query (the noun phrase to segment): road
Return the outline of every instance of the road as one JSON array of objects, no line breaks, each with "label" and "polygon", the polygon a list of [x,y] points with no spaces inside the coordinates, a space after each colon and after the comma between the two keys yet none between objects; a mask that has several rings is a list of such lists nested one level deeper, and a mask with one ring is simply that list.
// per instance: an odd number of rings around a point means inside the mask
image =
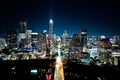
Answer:
[{"label": "road", "polygon": [[54,80],[64,80],[64,76],[63,65],[61,59],[61,57],[58,57],[56,60],[55,71],[54,76]]}]

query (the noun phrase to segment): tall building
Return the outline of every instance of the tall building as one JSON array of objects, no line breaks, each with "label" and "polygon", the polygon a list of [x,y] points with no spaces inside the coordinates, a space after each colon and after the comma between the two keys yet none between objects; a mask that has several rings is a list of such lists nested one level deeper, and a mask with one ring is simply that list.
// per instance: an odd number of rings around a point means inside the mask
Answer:
[{"label": "tall building", "polygon": [[113,39],[115,44],[119,44],[120,42],[120,36],[114,36]]},{"label": "tall building", "polygon": [[31,36],[32,30],[26,30],[26,42],[25,46],[28,48],[31,48]]},{"label": "tall building", "polygon": [[105,38],[106,39],[101,39],[98,44],[98,49],[101,62],[108,62],[109,57],[110,59],[111,52],[112,44],[111,44],[109,39]]},{"label": "tall building", "polygon": [[65,47],[66,43],[66,39],[68,36],[68,34],[66,30],[65,31],[62,36],[62,43]]},{"label": "tall building", "polygon": [[69,52],[70,59],[76,59],[78,53],[80,49],[80,39],[78,34],[73,34],[72,38],[70,42],[69,48],[70,54]]},{"label": "tall building", "polygon": [[20,29],[20,33],[25,33],[27,28],[26,25],[27,27],[27,23],[25,21],[21,21],[20,23],[19,21]]},{"label": "tall building", "polygon": [[76,49],[77,47],[79,50],[80,45],[80,41],[79,36],[78,34],[73,34],[72,38],[70,42],[70,45],[71,47]]},{"label": "tall building", "polygon": [[81,45],[83,51],[83,48],[87,46],[87,29],[85,28],[83,28],[81,32]]},{"label": "tall building", "polygon": [[46,38],[46,34],[44,33],[38,33],[38,42],[39,48],[40,50],[44,50],[45,52],[46,48],[46,41],[47,43]]},{"label": "tall building", "polygon": [[19,45],[20,50],[22,48],[23,50],[26,46],[26,36],[27,38],[26,33],[26,28],[27,30],[26,25],[28,24],[24,21],[20,21],[22,22],[19,22],[20,27],[19,36],[19,41],[18,39]]},{"label": "tall building", "polygon": [[52,40],[54,36],[53,24],[53,20],[51,19],[50,19],[49,24],[49,34],[51,38]]},{"label": "tall building", "polygon": [[5,37],[0,35],[0,50],[5,48],[6,46],[6,41]]},{"label": "tall building", "polygon": [[36,48],[38,45],[38,33],[34,32],[34,34],[32,31],[31,36],[31,41],[32,47]]},{"label": "tall building", "polygon": [[70,45],[71,37],[66,37],[66,45],[69,46]]},{"label": "tall building", "polygon": [[18,31],[16,30],[11,30],[7,32],[6,40],[7,42],[7,47],[10,48],[17,48],[18,46]]}]

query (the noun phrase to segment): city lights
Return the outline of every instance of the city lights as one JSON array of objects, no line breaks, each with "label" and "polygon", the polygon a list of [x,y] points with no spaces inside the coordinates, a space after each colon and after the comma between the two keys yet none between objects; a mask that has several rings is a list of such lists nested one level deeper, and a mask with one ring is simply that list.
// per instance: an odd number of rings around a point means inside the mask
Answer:
[{"label": "city lights", "polygon": [[0,0],[0,40],[0,80],[120,80],[120,75],[119,77],[120,71],[120,7],[119,0],[115,1],[115,0],[110,1],[100,0],[98,3],[98,0],[93,1],[91,0],[18,0],[14,1],[8,0]]},{"label": "city lights", "polygon": [[51,18],[50,20],[50,24],[53,24],[53,20]]}]

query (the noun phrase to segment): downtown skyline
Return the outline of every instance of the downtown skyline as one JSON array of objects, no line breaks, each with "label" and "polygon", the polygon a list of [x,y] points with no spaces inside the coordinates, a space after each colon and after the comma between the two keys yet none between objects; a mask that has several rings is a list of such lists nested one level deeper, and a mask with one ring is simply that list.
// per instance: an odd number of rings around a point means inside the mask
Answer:
[{"label": "downtown skyline", "polygon": [[65,29],[71,36],[73,33],[77,33],[80,34],[82,28],[87,28],[88,30],[88,35],[104,35],[108,36],[119,35],[120,33],[119,34],[120,27],[119,29],[120,23],[119,24],[120,19],[119,10],[119,5],[117,1],[110,1],[108,2],[103,0],[99,1],[91,0],[92,1],[86,0],[87,1],[80,0],[82,1],[76,0],[34,0],[18,0],[13,2],[8,0],[1,0],[0,3],[1,14],[0,17],[0,29],[1,27],[0,33],[4,33],[8,30],[15,29],[20,29],[19,21],[26,21],[28,29],[34,30],[32,31],[35,32],[42,32],[43,30],[47,30],[49,34],[49,19],[53,19],[54,23],[54,33],[60,36],[61,36]]}]

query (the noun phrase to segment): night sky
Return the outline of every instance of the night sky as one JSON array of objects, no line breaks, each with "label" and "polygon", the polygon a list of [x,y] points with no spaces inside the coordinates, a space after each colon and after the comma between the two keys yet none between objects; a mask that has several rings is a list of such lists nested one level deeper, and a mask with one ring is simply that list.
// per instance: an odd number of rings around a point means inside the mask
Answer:
[{"label": "night sky", "polygon": [[61,36],[65,29],[71,36],[73,33],[77,33],[80,34],[81,29],[83,28],[87,28],[88,30],[88,35],[107,35],[105,36],[112,35],[119,35],[120,33],[120,4],[117,0],[94,0],[0,0],[0,33],[4,33],[8,30],[13,29],[19,29],[19,21],[26,21],[27,23],[27,27],[35,32],[41,32],[45,29],[49,31],[49,20],[51,17],[54,21],[54,33]]}]

